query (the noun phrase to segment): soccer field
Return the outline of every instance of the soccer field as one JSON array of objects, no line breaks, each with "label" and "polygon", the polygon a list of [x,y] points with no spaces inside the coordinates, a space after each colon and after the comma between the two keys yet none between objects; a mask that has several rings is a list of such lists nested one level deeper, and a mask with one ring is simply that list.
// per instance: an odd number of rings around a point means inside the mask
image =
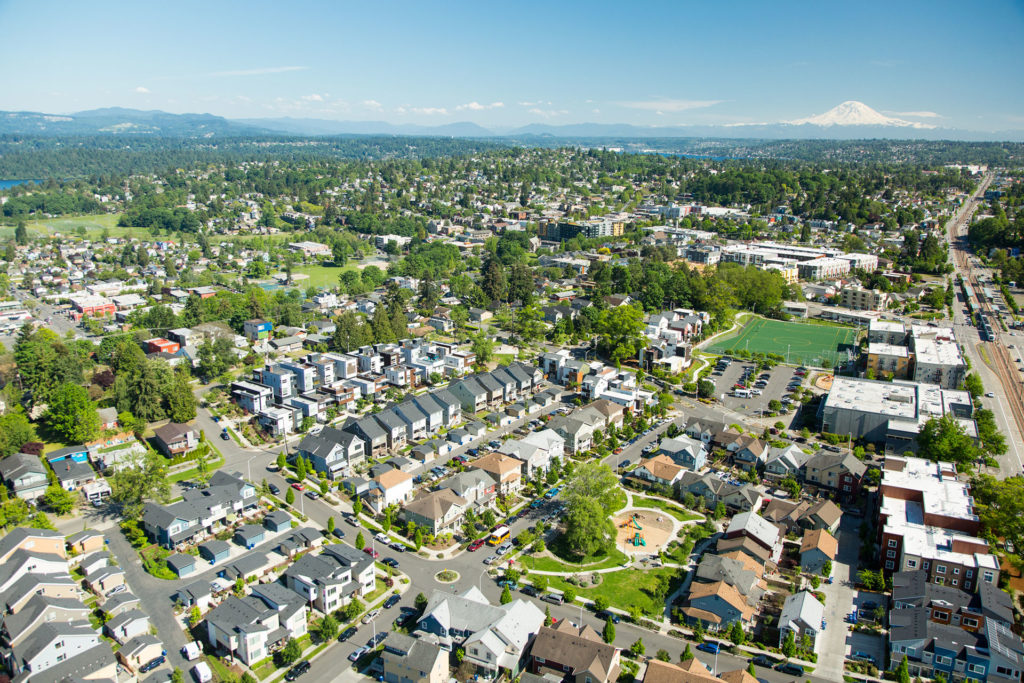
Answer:
[{"label": "soccer field", "polygon": [[734,334],[718,340],[705,349],[711,353],[722,354],[744,350],[754,353],[773,353],[788,358],[788,362],[822,367],[822,360],[828,359],[834,365],[847,359],[847,350],[856,352],[857,328],[819,325],[753,318]]}]

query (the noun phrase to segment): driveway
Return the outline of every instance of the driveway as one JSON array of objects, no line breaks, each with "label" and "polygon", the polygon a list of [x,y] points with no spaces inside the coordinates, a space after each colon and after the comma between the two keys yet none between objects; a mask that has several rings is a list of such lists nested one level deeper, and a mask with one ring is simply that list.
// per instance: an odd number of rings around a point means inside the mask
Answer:
[{"label": "driveway", "polygon": [[821,584],[821,589],[826,598],[825,609],[826,630],[818,636],[815,649],[818,655],[818,660],[815,674],[827,680],[842,680],[844,668],[844,661],[848,651],[848,641],[851,635],[850,627],[843,619],[852,609],[855,594],[852,579],[856,572],[860,544],[859,535],[860,518],[844,514],[838,534],[839,547],[837,560],[833,564],[833,584]]}]

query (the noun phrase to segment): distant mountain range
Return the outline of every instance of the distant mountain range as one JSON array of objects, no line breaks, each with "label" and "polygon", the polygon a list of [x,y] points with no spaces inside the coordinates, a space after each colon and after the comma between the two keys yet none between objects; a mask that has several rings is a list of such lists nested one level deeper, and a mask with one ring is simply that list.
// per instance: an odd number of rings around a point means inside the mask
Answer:
[{"label": "distant mountain range", "polygon": [[933,125],[889,117],[860,102],[848,101],[822,114],[788,122],[732,125],[649,126],[589,123],[557,125],[537,123],[509,129],[489,129],[472,122],[458,122],[435,126],[390,123],[383,121],[342,121],[300,118],[229,119],[209,114],[173,114],[161,111],[145,111],[115,107],[58,115],[35,112],[0,112],[0,135],[140,135],[156,137],[232,137],[270,135],[306,136],[365,135],[391,135],[521,139],[526,142],[533,138],[679,138],[792,139],[868,139],[872,138],[989,141],[1024,141],[1024,131],[1004,131],[991,133],[942,128]]}]

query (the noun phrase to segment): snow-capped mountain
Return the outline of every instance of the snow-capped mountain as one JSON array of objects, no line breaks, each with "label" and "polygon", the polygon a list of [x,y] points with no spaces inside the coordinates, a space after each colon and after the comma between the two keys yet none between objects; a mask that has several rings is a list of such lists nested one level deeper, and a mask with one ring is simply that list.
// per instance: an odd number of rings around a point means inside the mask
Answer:
[{"label": "snow-capped mountain", "polygon": [[884,115],[859,101],[846,101],[822,114],[786,122],[795,125],[814,125],[826,127],[837,126],[883,126],[906,127],[921,129],[935,129],[935,125],[909,121]]}]

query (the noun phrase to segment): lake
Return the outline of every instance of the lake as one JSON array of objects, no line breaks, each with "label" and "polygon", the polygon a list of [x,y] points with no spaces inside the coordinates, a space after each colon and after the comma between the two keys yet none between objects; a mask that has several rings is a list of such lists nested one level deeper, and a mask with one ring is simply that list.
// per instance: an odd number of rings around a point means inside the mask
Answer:
[{"label": "lake", "polygon": [[20,184],[32,182],[41,183],[45,181],[38,179],[0,179],[0,189],[7,189],[15,186]]}]

